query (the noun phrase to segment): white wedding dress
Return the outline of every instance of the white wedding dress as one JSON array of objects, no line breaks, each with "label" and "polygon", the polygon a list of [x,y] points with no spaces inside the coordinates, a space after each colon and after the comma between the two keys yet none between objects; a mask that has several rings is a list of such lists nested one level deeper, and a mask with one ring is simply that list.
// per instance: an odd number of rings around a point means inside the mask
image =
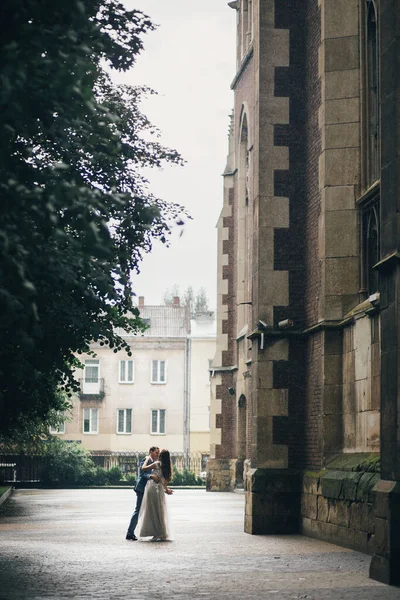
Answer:
[{"label": "white wedding dress", "polygon": [[161,468],[156,468],[151,473],[160,477],[160,481],[157,484],[151,477],[147,482],[139,515],[138,525],[139,537],[147,537],[152,536],[155,538],[161,538],[161,540],[170,540],[171,536],[170,527],[168,522],[168,518],[165,493],[161,482]]}]

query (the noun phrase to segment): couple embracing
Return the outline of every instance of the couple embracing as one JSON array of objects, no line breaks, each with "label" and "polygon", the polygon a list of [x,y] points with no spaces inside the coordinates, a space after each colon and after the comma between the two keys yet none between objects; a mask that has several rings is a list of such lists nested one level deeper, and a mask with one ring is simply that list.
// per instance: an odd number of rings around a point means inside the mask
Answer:
[{"label": "couple embracing", "polygon": [[140,463],[139,476],[135,489],[137,497],[136,506],[130,522],[125,539],[134,541],[138,539],[135,534],[135,530],[138,525],[138,537],[147,537],[152,536],[153,541],[161,541],[168,540],[170,535],[167,516],[167,509],[166,505],[165,494],[169,495],[174,492],[166,486],[172,476],[172,470],[169,450],[162,450],[160,451],[158,447],[152,446],[149,451],[149,455]]}]

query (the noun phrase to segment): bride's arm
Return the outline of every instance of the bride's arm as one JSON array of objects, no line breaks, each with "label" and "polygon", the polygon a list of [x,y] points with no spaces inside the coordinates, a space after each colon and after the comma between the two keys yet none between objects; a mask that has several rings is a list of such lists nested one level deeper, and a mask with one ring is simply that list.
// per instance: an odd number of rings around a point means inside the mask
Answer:
[{"label": "bride's arm", "polygon": [[161,480],[162,485],[165,493],[168,495],[169,495],[173,494],[173,490],[167,487],[167,483],[164,477],[162,477]]}]

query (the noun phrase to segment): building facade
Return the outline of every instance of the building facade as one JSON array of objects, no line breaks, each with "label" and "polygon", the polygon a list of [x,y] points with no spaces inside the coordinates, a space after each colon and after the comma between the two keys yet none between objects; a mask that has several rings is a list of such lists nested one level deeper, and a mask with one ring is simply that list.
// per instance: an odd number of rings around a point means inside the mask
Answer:
[{"label": "building facade", "polygon": [[399,288],[400,280],[398,171],[400,72],[396,66],[400,52],[400,1],[370,0],[236,0],[228,4],[237,13],[237,72],[233,80],[234,108],[229,139],[229,154],[224,175],[224,201],[219,223],[217,350],[212,366],[211,401],[211,454],[206,482],[209,490],[225,490],[244,486],[246,493],[245,530],[250,533],[302,532],[373,554],[370,576],[389,583],[400,583],[395,565],[400,563],[400,465]]},{"label": "building facade", "polygon": [[[195,452],[203,457],[203,465],[209,454],[209,404],[210,400],[209,363],[215,351],[215,336],[212,332],[214,318],[210,314],[211,328],[206,344],[201,333],[192,335],[190,317],[187,307],[180,306],[179,298],[174,298],[174,304],[169,306],[146,306],[143,297],[139,297],[140,316],[149,327],[142,335],[128,335],[122,331],[117,332],[128,342],[132,355],[128,356],[125,350],[115,352],[107,346],[94,343],[90,347],[94,354],[79,356],[84,368],[77,371],[76,376],[80,383],[80,393],[74,397],[71,419],[66,421],[59,431],[51,431],[62,439],[80,442],[98,458],[98,462],[107,466],[119,464],[129,471],[129,454],[146,452],[151,445],[168,448],[171,453],[188,456]],[[198,321],[192,320],[193,327],[199,329]],[[195,470],[202,470],[201,459]]]}]

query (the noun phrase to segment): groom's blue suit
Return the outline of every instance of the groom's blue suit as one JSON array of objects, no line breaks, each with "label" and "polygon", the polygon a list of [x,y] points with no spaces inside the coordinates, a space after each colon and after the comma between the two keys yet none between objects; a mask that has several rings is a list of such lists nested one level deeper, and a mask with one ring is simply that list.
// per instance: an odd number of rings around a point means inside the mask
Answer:
[{"label": "groom's blue suit", "polygon": [[138,520],[139,513],[143,498],[145,487],[150,476],[152,471],[143,472],[142,468],[148,457],[146,456],[141,462],[139,468],[139,476],[136,485],[134,489],[136,493],[137,497],[136,506],[129,525],[127,533],[127,538],[134,539],[134,531],[136,527]]}]

